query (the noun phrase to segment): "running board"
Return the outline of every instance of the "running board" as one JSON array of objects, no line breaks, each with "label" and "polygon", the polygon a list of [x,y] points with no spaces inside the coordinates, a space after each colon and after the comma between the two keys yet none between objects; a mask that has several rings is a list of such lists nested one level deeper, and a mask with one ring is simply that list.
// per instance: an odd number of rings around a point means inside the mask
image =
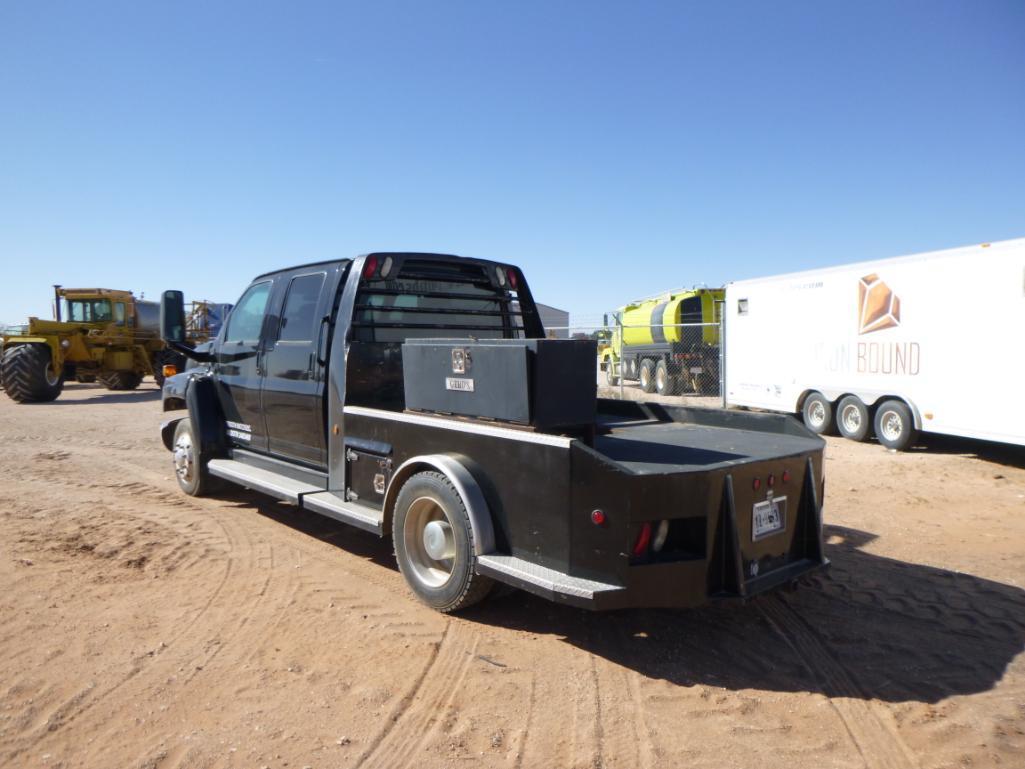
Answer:
[{"label": "running board", "polygon": [[341,522],[381,535],[383,531],[383,511],[345,500],[339,493],[325,490],[321,487],[239,461],[224,459],[213,459],[208,462],[209,472],[213,475],[248,488],[254,489]]},{"label": "running board", "polygon": [[323,488],[276,473],[266,469],[256,467],[236,460],[224,459],[212,459],[207,463],[210,474],[243,486],[260,491],[283,500],[298,504],[300,496],[308,493],[322,492]]},{"label": "running board", "polygon": [[497,554],[487,554],[476,557],[477,572],[543,597],[585,607],[593,608],[597,601],[604,601],[615,594],[626,592],[624,587],[569,575],[513,556]]},{"label": "running board", "polygon": [[322,490],[316,493],[302,495],[302,507],[325,516],[379,535],[383,535],[383,510],[369,507],[355,502],[345,501],[343,496],[336,492]]}]

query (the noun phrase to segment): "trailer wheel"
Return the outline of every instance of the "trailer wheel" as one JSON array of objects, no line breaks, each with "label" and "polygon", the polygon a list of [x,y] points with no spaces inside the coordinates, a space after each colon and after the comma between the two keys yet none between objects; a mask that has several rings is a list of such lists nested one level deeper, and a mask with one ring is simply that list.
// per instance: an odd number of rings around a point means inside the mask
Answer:
[{"label": "trailer wheel", "polygon": [[814,433],[822,435],[836,434],[836,427],[833,417],[833,410],[831,402],[822,394],[818,392],[813,392],[807,396],[802,408],[802,416],[805,426]]},{"label": "trailer wheel", "polygon": [[668,368],[664,360],[659,360],[655,367],[654,378],[654,389],[660,395],[669,395],[673,394],[673,379],[668,372]]},{"label": "trailer wheel", "polygon": [[904,402],[897,400],[887,400],[880,405],[876,412],[874,421],[875,433],[879,443],[889,449],[900,451],[905,450],[917,440],[919,432],[914,426],[913,416],[910,409]]},{"label": "trailer wheel", "polygon": [[650,359],[645,359],[640,366],[639,380],[641,388],[644,392],[649,393],[653,392],[655,388],[655,367],[653,363]]},{"label": "trailer wheel", "polygon": [[841,399],[838,405],[836,420],[838,430],[843,437],[858,442],[865,441],[869,436],[870,432],[871,420],[868,409],[865,405],[857,396],[850,395]]},{"label": "trailer wheel", "polygon": [[173,460],[176,478],[180,489],[189,496],[203,496],[212,490],[216,481],[208,472],[205,461],[200,454],[200,448],[192,429],[190,419],[181,419],[176,426],[172,443]]},{"label": "trailer wheel", "polygon": [[473,533],[468,514],[462,499],[447,477],[440,473],[429,471],[416,474],[402,486],[396,501],[392,524],[393,541],[397,563],[407,583],[420,600],[434,609],[448,613],[466,608],[483,600],[495,584],[490,578],[473,573],[474,549]]}]

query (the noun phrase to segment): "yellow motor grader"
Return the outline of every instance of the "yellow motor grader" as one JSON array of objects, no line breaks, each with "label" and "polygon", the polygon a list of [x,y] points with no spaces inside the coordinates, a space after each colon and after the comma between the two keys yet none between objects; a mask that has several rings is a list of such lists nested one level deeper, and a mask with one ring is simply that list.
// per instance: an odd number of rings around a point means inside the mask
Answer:
[{"label": "yellow motor grader", "polygon": [[153,375],[159,386],[163,383],[165,363],[183,369],[179,354],[167,349],[159,334],[159,303],[137,300],[130,291],[95,288],[65,288],[54,286],[54,321],[31,317],[27,325],[8,330],[2,337],[2,356],[0,360],[0,383],[9,397],[20,403],[53,401],[61,394],[65,381],[97,382],[112,390],[134,390],[146,375]]}]

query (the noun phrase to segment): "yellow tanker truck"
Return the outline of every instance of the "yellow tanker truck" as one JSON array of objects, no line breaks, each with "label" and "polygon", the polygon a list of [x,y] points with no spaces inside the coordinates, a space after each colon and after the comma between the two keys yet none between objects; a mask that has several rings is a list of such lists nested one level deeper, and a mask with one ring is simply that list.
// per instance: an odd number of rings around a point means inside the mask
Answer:
[{"label": "yellow tanker truck", "polygon": [[724,293],[722,289],[695,288],[671,292],[629,304],[613,313],[612,334],[611,344],[601,352],[600,362],[609,386],[618,386],[620,379],[638,381],[643,391],[669,395],[689,391],[713,394],[718,386],[719,348],[719,322]]}]

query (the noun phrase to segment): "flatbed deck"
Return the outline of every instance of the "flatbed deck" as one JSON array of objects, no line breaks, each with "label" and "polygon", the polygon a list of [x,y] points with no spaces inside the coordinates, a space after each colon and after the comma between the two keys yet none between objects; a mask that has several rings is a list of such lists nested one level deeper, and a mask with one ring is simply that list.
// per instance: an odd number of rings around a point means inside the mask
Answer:
[{"label": "flatbed deck", "polygon": [[645,420],[641,421],[610,415],[599,415],[598,424],[601,431],[595,438],[594,449],[632,473],[640,475],[664,474],[723,468],[745,463],[800,454],[815,448],[816,442],[800,436],[766,432],[755,432],[747,428],[720,427],[671,421]]}]

